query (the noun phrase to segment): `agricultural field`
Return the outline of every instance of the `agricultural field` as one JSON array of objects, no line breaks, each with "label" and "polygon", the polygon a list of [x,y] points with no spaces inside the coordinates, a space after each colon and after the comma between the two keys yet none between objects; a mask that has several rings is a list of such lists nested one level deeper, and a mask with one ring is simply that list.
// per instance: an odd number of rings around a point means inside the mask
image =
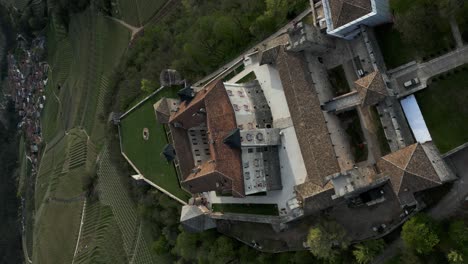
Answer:
[{"label": "agricultural field", "polygon": [[127,23],[133,26],[138,27],[144,25],[151,20],[151,19],[157,12],[168,0],[118,0],[117,3],[118,8],[118,12],[121,18]]},{"label": "agricultural field", "polygon": [[[165,130],[163,126],[157,122],[154,112],[153,104],[163,97],[174,97],[177,89],[168,89],[162,91],[155,96],[144,103],[121,120],[121,129],[122,145],[123,151],[127,156],[135,165],[142,174],[149,180],[184,201],[188,199],[188,194],[180,188],[175,169],[172,163],[168,163],[161,155],[164,146],[168,143]],[[144,128],[148,128],[149,132],[149,140],[144,140],[142,136],[142,132]]]},{"label": "agricultural field", "polygon": [[[43,135],[46,145],[40,165],[35,190],[35,205],[34,242],[29,254],[34,263],[144,263],[155,263],[153,255],[150,251],[151,246],[142,234],[143,227],[139,218],[136,205],[128,194],[126,188],[117,176],[118,172],[110,163],[109,154],[105,147],[105,140],[106,127],[105,104],[110,92],[109,81],[127,49],[130,38],[130,31],[113,20],[88,10],[71,16],[68,31],[52,17],[47,28],[49,76],[45,91],[48,99],[42,115]],[[88,178],[98,177],[99,200],[92,199],[85,190]],[[97,164],[98,153],[102,156]]]}]

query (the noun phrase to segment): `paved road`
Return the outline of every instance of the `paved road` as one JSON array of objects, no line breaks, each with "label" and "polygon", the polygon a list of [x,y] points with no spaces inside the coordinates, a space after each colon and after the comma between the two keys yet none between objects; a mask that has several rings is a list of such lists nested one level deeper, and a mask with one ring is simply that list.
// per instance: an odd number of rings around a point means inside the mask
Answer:
[{"label": "paved road", "polygon": [[[414,64],[391,73],[390,79],[392,83],[400,92],[400,96],[405,96],[413,93],[419,90],[424,89],[427,85],[427,81],[432,77],[448,71],[468,63],[468,44],[460,48],[424,63]],[[415,77],[420,78],[421,85],[412,88],[408,90],[403,87],[403,83]]]}]

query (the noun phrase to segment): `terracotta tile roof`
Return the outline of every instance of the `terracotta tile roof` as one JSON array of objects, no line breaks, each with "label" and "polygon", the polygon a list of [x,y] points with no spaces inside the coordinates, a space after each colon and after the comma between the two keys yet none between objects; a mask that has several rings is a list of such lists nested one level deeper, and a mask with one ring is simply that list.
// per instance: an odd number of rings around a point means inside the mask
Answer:
[{"label": "terracotta tile roof", "polygon": [[276,63],[285,94],[288,106],[297,136],[307,172],[307,180],[318,186],[323,187],[327,182],[325,177],[340,171],[331,140],[314,86],[305,61],[304,60],[302,54],[291,53],[287,52],[281,47]]},{"label": "terracotta tile roof", "polygon": [[169,121],[170,114],[170,109],[169,107],[167,98],[162,98],[156,102],[153,106],[153,107],[155,111],[156,117],[159,123],[163,124],[167,124]]},{"label": "terracotta tile roof", "polygon": [[437,186],[441,184],[441,181],[436,171],[433,166],[431,161],[426,154],[421,144],[417,143],[392,153],[383,157],[378,161],[377,165],[382,172],[389,177],[395,192],[401,198],[408,196],[407,193],[413,193]]},{"label": "terracotta tile roof", "polygon": [[191,150],[190,142],[185,129],[180,128],[176,128],[171,125],[169,126],[172,136],[173,140],[173,144],[178,162],[181,175],[180,175],[183,180],[190,174],[192,169],[194,166],[194,161]]},{"label": "terracotta tile roof", "polygon": [[362,106],[369,106],[374,105],[385,99],[388,94],[385,83],[380,72],[375,71],[355,81],[355,85],[358,92],[362,101]]},{"label": "terracotta tile roof", "polygon": [[[220,80],[211,84],[197,93],[195,97],[189,102],[184,102],[181,104],[178,112],[173,114],[170,119],[172,126],[177,122],[183,127],[174,130],[178,132],[179,129],[185,133],[186,140],[181,139],[184,135],[178,133],[178,139],[174,138],[175,143],[176,153],[182,168],[186,163],[191,163],[191,167],[188,171],[184,169],[184,175],[182,185],[193,193],[209,191],[217,191],[232,192],[233,196],[237,197],[241,197],[245,196],[244,189],[242,169],[241,154],[239,149],[232,149],[223,142],[224,138],[234,129],[237,127],[234,111],[231,104],[224,86]],[[210,149],[211,161],[206,162],[199,167],[200,171],[196,173],[191,171],[195,166],[192,158],[187,162],[181,159],[178,152],[183,150],[177,150],[184,148],[184,153],[179,154],[185,156],[192,155],[190,143],[187,135],[186,130],[202,123],[206,123],[209,145]],[[205,108],[206,115],[198,115],[200,108]],[[184,147],[178,146],[178,143]]]},{"label": "terracotta tile roof", "polygon": [[331,182],[323,187],[316,185],[309,181],[303,184],[296,186],[295,188],[304,205],[304,209],[306,214],[311,214],[324,209],[331,207],[334,203],[332,196],[336,193]]},{"label": "terracotta tile roof", "polygon": [[372,12],[372,5],[370,0],[328,0],[330,8],[332,22],[335,29],[340,27],[357,19],[371,12]]}]

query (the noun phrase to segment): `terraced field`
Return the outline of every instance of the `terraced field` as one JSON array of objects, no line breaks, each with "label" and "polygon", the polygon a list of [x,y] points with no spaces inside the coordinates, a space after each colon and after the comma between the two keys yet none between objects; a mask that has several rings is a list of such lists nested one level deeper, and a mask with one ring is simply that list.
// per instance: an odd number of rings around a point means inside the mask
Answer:
[{"label": "terraced field", "polygon": [[[130,32],[120,24],[89,9],[84,12],[71,17],[68,33],[55,19],[51,18],[48,30],[48,60],[50,65],[49,78],[46,90],[47,99],[43,115],[43,136],[47,144],[37,177],[35,198],[36,220],[34,226],[34,244],[32,252],[33,263],[130,263],[156,263],[150,251],[150,245],[141,234],[143,229],[137,214],[136,206],[129,196],[115,169],[110,162],[109,154],[104,146],[107,116],[104,116],[104,106],[109,93],[109,79],[126,50],[130,39]],[[98,175],[99,201],[89,200],[83,188],[85,177]]]},{"label": "terraced field", "polygon": [[168,0],[119,0],[117,1],[119,13],[123,20],[127,23],[133,26],[138,27],[146,24]]}]

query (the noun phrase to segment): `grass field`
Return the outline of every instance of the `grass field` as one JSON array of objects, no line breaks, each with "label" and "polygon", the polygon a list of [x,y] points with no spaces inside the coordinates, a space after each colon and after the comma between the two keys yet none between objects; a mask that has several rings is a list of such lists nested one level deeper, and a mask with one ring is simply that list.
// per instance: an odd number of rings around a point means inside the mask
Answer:
[{"label": "grass field", "polygon": [[133,26],[138,27],[148,22],[153,16],[168,0],[117,0],[119,13],[123,20],[127,23]]},{"label": "grass field", "polygon": [[468,107],[466,104],[468,101],[468,75],[467,64],[461,68],[456,69],[456,72],[449,75],[445,74],[432,79],[432,83],[424,90],[416,94],[417,100],[433,140],[441,153],[444,153],[464,143],[468,142]]},{"label": "grass field", "polygon": [[247,214],[268,215],[278,215],[278,208],[276,204],[214,204],[213,203],[212,208],[214,212],[233,213]]},{"label": "grass field", "polygon": [[[121,131],[123,151],[147,179],[183,200],[187,200],[188,194],[180,188],[178,180],[173,164],[168,162],[160,155],[164,147],[167,143],[166,133],[162,125],[157,123],[153,108],[153,104],[163,97],[174,97],[177,90],[173,89],[171,90],[167,89],[153,97],[127,116],[121,122]],[[144,128],[149,128],[149,140],[145,141],[142,136],[142,132]]]},{"label": "grass field", "polygon": [[83,202],[82,201],[78,201],[71,203],[60,203],[51,201],[51,202],[45,204],[43,209],[38,217],[43,220],[36,222],[35,235],[35,246],[33,256],[33,263],[43,263],[56,264],[71,263],[73,256],[76,240],[78,233]]}]

